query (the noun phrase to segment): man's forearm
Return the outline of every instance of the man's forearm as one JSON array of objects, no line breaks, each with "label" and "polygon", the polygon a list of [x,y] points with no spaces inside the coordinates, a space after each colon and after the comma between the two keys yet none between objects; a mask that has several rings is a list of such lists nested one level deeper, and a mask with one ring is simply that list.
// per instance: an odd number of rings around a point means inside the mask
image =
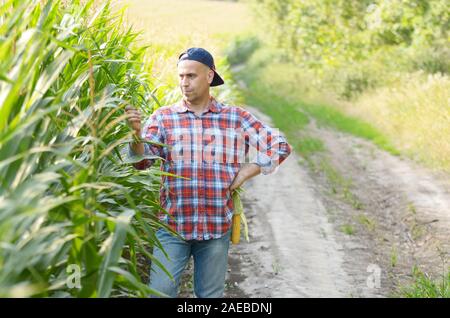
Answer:
[{"label": "man's forearm", "polygon": [[261,168],[257,164],[251,163],[250,164],[246,164],[242,166],[237,175],[233,181],[230,187],[230,190],[234,190],[239,187],[247,180],[261,173]]},{"label": "man's forearm", "polygon": [[239,174],[245,179],[243,180],[247,180],[261,173],[261,169],[260,166],[254,163],[250,163],[242,166],[240,172],[239,170]]},{"label": "man's forearm", "polygon": [[[145,147],[144,149],[144,144],[140,142],[131,142],[130,145],[131,148],[134,153],[138,155],[144,155]],[[138,133],[137,131],[136,136],[140,136],[141,135],[139,131]]]}]

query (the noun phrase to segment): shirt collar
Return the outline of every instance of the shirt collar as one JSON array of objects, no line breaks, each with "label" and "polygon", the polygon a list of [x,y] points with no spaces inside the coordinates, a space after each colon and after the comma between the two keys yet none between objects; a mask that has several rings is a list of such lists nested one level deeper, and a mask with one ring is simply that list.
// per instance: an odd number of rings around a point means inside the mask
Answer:
[{"label": "shirt collar", "polygon": [[[221,108],[221,104],[212,96],[210,96],[209,104],[206,112],[209,111],[216,113],[220,112]],[[182,100],[172,106],[176,112],[182,113],[188,111],[192,111],[187,104],[184,99],[180,99]]]}]

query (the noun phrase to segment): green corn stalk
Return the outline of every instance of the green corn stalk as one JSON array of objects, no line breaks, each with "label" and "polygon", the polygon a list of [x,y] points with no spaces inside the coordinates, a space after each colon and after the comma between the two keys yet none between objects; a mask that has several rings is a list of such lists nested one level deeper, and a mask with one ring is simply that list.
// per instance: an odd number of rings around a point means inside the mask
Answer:
[{"label": "green corn stalk", "polygon": [[[137,34],[130,29],[123,29],[123,11],[112,15],[108,1],[94,11],[94,1],[40,1],[11,0],[0,3],[0,276],[0,297],[20,296],[79,297],[144,296],[154,292],[141,279],[149,273],[142,273],[139,255],[152,259],[151,250],[154,245],[160,245],[155,236],[155,229],[163,226],[156,215],[159,210],[158,194],[162,172],[152,168],[146,171],[135,171],[125,153],[132,135],[126,124],[125,105],[132,104],[148,115],[153,111],[151,105],[157,106],[143,61],[153,59],[145,55],[145,48],[134,45]],[[80,288],[68,287],[68,267],[73,264],[80,268]]]}]

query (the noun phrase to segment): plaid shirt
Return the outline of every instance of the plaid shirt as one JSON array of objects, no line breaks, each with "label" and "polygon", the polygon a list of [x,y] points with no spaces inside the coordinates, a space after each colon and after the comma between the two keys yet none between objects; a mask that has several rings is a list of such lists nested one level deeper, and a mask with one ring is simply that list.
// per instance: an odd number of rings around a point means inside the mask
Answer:
[{"label": "plaid shirt", "polygon": [[[218,103],[211,95],[208,109],[199,116],[189,109],[184,100],[170,106],[159,107],[146,122],[141,137],[150,143],[144,143],[145,155],[155,155],[161,158],[161,170],[181,177],[163,176],[160,192],[160,204],[175,220],[160,212],[158,217],[187,240],[205,240],[222,237],[230,228],[233,212],[233,202],[229,188],[243,163],[252,162],[260,165],[262,174],[272,173],[276,168],[291,153],[291,147],[277,131],[264,124],[243,108]],[[137,169],[145,169],[153,164],[154,159],[144,159],[134,164]],[[255,150],[255,158],[249,160],[250,149]],[[129,147],[130,157],[135,155]],[[151,142],[163,144],[159,145]]]}]

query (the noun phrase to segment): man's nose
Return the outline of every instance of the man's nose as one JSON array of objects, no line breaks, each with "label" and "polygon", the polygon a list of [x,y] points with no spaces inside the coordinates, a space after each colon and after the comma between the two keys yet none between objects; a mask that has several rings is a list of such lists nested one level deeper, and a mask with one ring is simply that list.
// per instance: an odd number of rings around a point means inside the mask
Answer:
[{"label": "man's nose", "polygon": [[189,84],[188,79],[186,78],[182,78],[181,80],[181,84],[183,87],[187,87]]}]

